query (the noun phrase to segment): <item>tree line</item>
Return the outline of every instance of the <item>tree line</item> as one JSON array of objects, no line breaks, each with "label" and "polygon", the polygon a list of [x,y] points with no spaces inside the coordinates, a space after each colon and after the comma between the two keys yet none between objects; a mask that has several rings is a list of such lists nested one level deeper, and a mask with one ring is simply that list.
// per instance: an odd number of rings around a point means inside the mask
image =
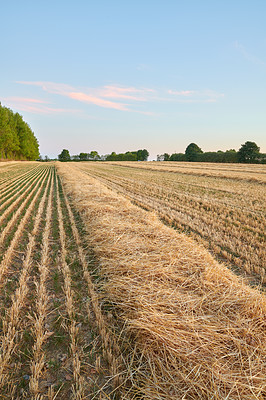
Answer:
[{"label": "tree line", "polygon": [[145,149],[134,151],[128,151],[124,153],[118,153],[112,152],[111,154],[100,156],[97,151],[92,151],[89,153],[81,153],[78,155],[70,155],[69,150],[63,149],[61,153],[57,156],[59,161],[99,161],[97,160],[106,161],[147,161],[149,154],[149,152]]},{"label": "tree line", "polygon": [[[193,162],[233,163],[266,163],[266,154],[260,153],[260,149],[255,142],[248,141],[241,145],[239,150],[232,149],[224,151],[219,150],[216,152],[204,152],[196,143],[190,143],[187,147],[184,153],[175,153],[171,154],[165,153],[157,156],[157,161],[176,161],[180,162],[184,161]],[[135,161],[147,161],[149,153],[146,149],[134,151],[128,151],[124,153],[118,153],[113,152],[107,155],[99,155],[97,151],[92,151],[89,153],[81,153],[78,155],[71,155],[67,149],[63,149],[61,153],[57,156],[59,161]]]},{"label": "tree line", "polygon": [[15,113],[10,109],[1,105],[0,102],[0,159],[7,160],[34,160],[38,159],[39,155],[39,145],[37,140],[33,132],[28,124],[24,121],[22,116],[18,113]]},{"label": "tree line", "polygon": [[260,153],[260,149],[255,142],[248,141],[241,145],[239,150],[232,149],[224,151],[219,150],[216,152],[203,152],[201,148],[195,143],[190,143],[187,147],[184,153],[175,153],[171,154],[165,153],[157,156],[157,161],[174,161],[203,162],[226,163],[266,163],[266,154]]}]

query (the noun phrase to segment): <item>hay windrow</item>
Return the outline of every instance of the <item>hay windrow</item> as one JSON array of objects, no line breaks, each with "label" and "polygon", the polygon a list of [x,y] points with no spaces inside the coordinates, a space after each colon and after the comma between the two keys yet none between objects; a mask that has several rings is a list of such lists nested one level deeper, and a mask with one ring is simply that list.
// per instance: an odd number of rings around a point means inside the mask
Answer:
[{"label": "hay windrow", "polygon": [[58,172],[62,177],[66,190],[72,197],[73,202],[81,213],[88,229],[88,240],[99,260],[103,282],[103,298],[113,305],[112,310],[120,334],[119,339],[128,367],[129,393],[123,398],[168,399],[264,399],[266,395],[266,317],[266,301],[264,295],[246,285],[222,264],[218,264],[207,251],[185,236],[163,225],[155,216],[140,209],[121,196],[115,194],[95,180],[67,165],[57,164]]}]

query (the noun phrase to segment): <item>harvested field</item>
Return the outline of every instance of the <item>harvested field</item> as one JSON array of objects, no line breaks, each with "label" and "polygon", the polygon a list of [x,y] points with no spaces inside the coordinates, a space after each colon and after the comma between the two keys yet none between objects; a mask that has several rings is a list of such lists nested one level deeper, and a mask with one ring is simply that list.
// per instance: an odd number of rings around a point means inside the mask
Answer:
[{"label": "harvested field", "polygon": [[[142,186],[142,171],[136,180],[134,167],[128,172],[127,167],[99,164],[60,164],[56,165],[66,191],[79,211],[87,227],[87,241],[93,249],[98,262],[103,308],[112,314],[111,322],[116,333],[118,346],[123,356],[122,384],[119,395],[125,399],[202,399],[237,400],[266,399],[266,319],[266,300],[264,294],[248,286],[224,265],[217,262],[207,251],[185,235],[178,233],[160,222],[155,213],[148,213],[115,192],[120,189],[125,181]],[[123,189],[127,197],[131,197],[130,184]],[[123,171],[130,174],[131,178],[123,176]],[[115,190],[110,191],[100,180]],[[146,189],[152,174],[145,181]],[[156,184],[152,181],[150,185],[156,188]],[[142,187],[144,196],[148,196]],[[150,195],[154,192],[150,186]],[[89,175],[97,176],[96,180]]]},{"label": "harvested field", "polygon": [[[166,218],[174,204],[187,216],[206,212],[201,223],[216,210],[222,220],[226,205],[231,212],[228,226],[240,229],[241,223],[246,223],[256,241],[263,222],[262,179],[212,177],[178,172],[145,169],[145,163],[116,165],[105,163],[56,163],[15,163],[0,163],[0,310],[1,314],[0,337],[0,399],[98,399],[251,400],[266,399],[266,304],[265,295],[247,285],[223,264],[218,263],[202,245],[206,240],[188,226],[188,222],[194,219],[189,217],[179,226]],[[212,219],[208,222],[210,237],[219,238],[221,224]],[[201,244],[172,228],[172,225],[197,239]],[[256,185],[246,193],[246,205],[241,190],[247,190],[248,185]],[[202,206],[209,196],[210,212]],[[258,269],[257,280],[261,282],[264,275]],[[223,256],[212,248],[213,254],[219,258]],[[239,208],[246,219],[241,221]],[[161,167],[150,163],[152,169]]]},{"label": "harvested field", "polygon": [[163,222],[188,235],[209,250],[218,261],[224,262],[237,273],[244,273],[252,284],[266,284],[265,229],[266,167],[262,165],[243,165],[183,163],[162,162],[156,163],[76,163],[75,167],[102,182],[114,191],[120,193],[141,207],[150,211],[155,211]]},{"label": "harvested field", "polygon": [[[0,331],[0,399],[113,399],[117,377],[117,362],[112,352],[110,340],[103,343],[102,336],[108,336],[108,329],[103,318],[98,299],[99,295],[92,280],[95,267],[93,257],[83,239],[83,227],[82,222],[64,194],[53,163],[0,163],[0,284],[1,288],[0,303],[1,320]],[[109,351],[109,359],[103,354]]]}]

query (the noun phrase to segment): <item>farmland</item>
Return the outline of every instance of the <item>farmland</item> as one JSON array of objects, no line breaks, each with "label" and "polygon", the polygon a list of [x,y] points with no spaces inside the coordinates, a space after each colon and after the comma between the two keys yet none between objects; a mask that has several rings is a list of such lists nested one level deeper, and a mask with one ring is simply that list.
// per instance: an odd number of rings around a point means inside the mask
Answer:
[{"label": "farmland", "polygon": [[[110,393],[113,389],[113,381],[110,377],[110,372],[103,359],[100,335],[108,337],[98,302],[98,298],[88,271],[88,264],[93,271],[93,260],[83,244],[80,235],[82,231],[82,224],[71,208],[65,196],[53,165],[36,163],[7,163],[1,165],[0,185],[1,259],[0,279],[1,291],[0,303],[1,309],[1,338],[0,371],[1,399],[38,399],[45,398],[78,399],[91,397],[100,398],[100,393]],[[115,375],[116,363],[110,351],[110,341],[105,341],[109,359],[109,365]]]},{"label": "farmland", "polygon": [[[12,162],[0,164],[0,239],[1,331],[0,374],[1,396],[5,399],[187,399],[226,399],[239,400],[264,399],[266,394],[265,379],[266,370],[265,295],[251,286],[265,284],[264,228],[265,166],[236,167],[169,163],[58,163]],[[230,269],[241,275],[240,279]]]},{"label": "farmland", "polygon": [[77,164],[77,167],[93,177],[98,179],[109,187],[125,196],[141,207],[150,211],[155,211],[163,222],[190,236],[209,250],[218,259],[228,264],[237,272],[245,272],[253,283],[266,283],[265,268],[266,263],[265,252],[265,233],[266,223],[265,219],[266,175],[266,167],[259,165],[229,165],[189,163],[129,163]]}]

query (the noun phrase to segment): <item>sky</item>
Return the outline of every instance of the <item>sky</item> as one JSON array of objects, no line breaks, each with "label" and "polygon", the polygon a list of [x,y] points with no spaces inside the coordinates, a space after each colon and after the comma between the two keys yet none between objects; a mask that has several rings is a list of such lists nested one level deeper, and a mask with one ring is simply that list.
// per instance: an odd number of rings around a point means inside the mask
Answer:
[{"label": "sky", "polygon": [[205,151],[237,149],[248,140],[256,142],[262,152],[266,151],[266,0],[93,0],[48,0],[44,1],[18,0],[0,0],[1,30],[0,75],[0,103],[22,114],[25,121],[29,123],[39,142],[41,154],[56,157],[65,147],[72,155],[96,150],[102,155],[146,148],[150,154],[150,159],[155,159],[157,154],[183,152],[189,143],[194,142]]}]

